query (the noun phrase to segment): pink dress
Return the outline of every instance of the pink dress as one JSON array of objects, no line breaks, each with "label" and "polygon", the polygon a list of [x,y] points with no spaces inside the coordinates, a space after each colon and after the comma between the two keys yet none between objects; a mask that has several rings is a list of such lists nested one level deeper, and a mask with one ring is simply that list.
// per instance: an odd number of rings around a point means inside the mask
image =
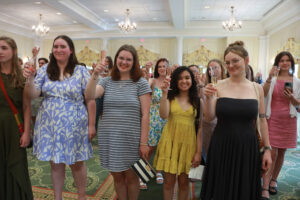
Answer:
[{"label": "pink dress", "polygon": [[296,148],[297,142],[297,117],[291,118],[290,113],[290,107],[289,109],[290,102],[288,98],[283,95],[284,91],[284,85],[285,81],[281,80],[277,80],[276,84],[275,84],[272,96],[271,109],[271,115],[268,121],[268,125],[269,133],[270,143],[272,147],[281,148]]}]

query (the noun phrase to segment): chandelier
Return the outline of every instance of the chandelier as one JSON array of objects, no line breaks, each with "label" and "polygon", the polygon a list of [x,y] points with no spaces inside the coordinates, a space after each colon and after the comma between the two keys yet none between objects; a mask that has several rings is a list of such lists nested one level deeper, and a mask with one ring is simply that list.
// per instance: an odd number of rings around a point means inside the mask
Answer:
[{"label": "chandelier", "polygon": [[137,23],[133,23],[131,24],[129,17],[130,11],[129,13],[129,9],[126,9],[125,15],[126,13],[126,18],[125,22],[120,22],[118,25],[119,29],[123,32],[126,33],[131,32],[135,30],[136,30],[137,25],[135,24]]},{"label": "chandelier", "polygon": [[234,31],[236,29],[241,29],[242,27],[242,22],[240,21],[236,21],[236,19],[234,17],[234,6],[231,6],[231,16],[229,20],[225,21],[223,21],[222,26],[223,24],[223,28],[228,31]]},{"label": "chandelier", "polygon": [[33,26],[32,27],[32,32],[33,30],[36,34],[36,35],[41,37],[47,35],[50,29],[49,27],[45,26],[45,25],[42,21],[42,14],[40,14],[39,23],[36,27],[35,25]]}]

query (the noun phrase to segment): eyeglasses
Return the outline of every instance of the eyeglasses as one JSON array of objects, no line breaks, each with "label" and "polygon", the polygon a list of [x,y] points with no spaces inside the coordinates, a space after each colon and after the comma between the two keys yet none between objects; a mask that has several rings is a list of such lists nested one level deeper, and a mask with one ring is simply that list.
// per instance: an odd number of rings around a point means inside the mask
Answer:
[{"label": "eyeglasses", "polygon": [[226,66],[230,66],[230,64],[234,65],[238,63],[240,60],[241,59],[234,59],[230,62],[231,61],[227,61],[225,62]]}]

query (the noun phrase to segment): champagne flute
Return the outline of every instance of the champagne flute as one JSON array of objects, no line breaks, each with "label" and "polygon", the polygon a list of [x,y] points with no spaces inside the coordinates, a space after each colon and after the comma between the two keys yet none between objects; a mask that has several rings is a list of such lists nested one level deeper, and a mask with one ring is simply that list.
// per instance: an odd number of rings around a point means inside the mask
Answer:
[{"label": "champagne flute", "polygon": [[279,73],[280,69],[280,66],[275,66],[277,70],[275,76],[276,74],[276,78],[278,78]]},{"label": "champagne flute", "polygon": [[[28,68],[33,74],[34,70],[34,58],[31,58],[27,57],[27,61],[24,66],[24,68]],[[30,77],[27,77],[26,80],[25,84],[26,83],[27,85],[30,81]]]},{"label": "champagne flute", "polygon": [[214,68],[210,66],[211,81],[214,87],[216,87],[218,79],[218,77],[217,73],[214,73],[213,69]]},{"label": "champagne flute", "polygon": [[105,70],[100,74],[103,75],[107,75],[108,73],[108,65],[105,64],[106,56],[106,51],[105,50],[101,50],[101,60],[100,60],[103,65],[105,65]]},{"label": "champagne flute", "polygon": [[[168,66],[166,69],[166,79],[169,83],[170,85],[171,77],[171,70]],[[169,86],[168,90],[172,90]]]}]

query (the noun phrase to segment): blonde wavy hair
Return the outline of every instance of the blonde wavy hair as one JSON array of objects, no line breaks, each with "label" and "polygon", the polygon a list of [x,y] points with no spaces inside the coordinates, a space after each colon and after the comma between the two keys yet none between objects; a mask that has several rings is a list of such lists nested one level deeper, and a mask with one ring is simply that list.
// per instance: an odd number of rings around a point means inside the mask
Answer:
[{"label": "blonde wavy hair", "polygon": [[[15,42],[12,38],[4,36],[0,36],[0,41],[4,41],[11,47],[13,55],[11,61],[11,86],[14,88],[20,88],[24,87],[24,78],[22,74],[22,70],[18,63],[18,57],[17,46]],[[1,68],[2,62],[1,64],[0,62],[0,70]]]}]

